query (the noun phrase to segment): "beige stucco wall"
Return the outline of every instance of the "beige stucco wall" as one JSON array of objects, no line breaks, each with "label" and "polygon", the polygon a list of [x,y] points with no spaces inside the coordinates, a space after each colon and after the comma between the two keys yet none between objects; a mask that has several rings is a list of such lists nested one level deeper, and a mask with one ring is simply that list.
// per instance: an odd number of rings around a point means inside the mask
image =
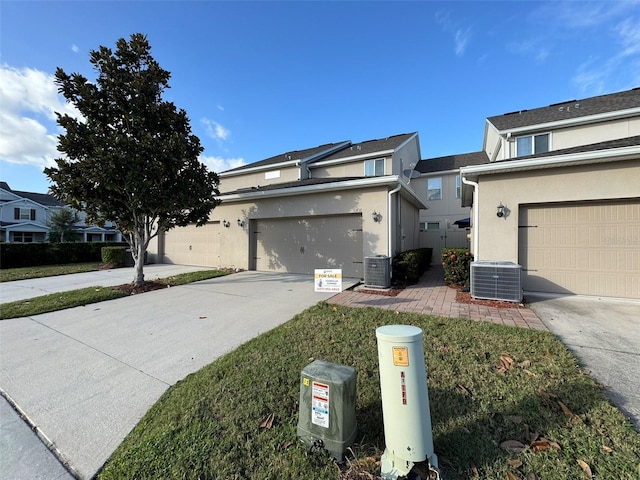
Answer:
[{"label": "beige stucco wall", "polygon": [[349,162],[315,167],[310,165],[312,176],[312,178],[358,177],[365,177],[365,161],[371,159],[371,160],[384,158],[385,162],[385,175],[390,175],[392,170],[391,163],[391,157],[372,157],[368,159],[360,159]]},{"label": "beige stucco wall", "polygon": [[[539,170],[479,177],[479,196],[475,201],[479,201],[479,260],[491,260],[518,261],[518,212],[521,205],[534,203],[565,202],[630,198],[640,198],[640,160],[629,160],[620,162]],[[501,203],[509,209],[509,215],[501,219],[496,216],[497,206]]]},{"label": "beige stucco wall", "polygon": [[[428,206],[428,210],[421,210],[420,215],[420,222],[439,222],[441,228],[451,227],[455,221],[470,216],[470,208],[461,206],[461,199],[456,197],[456,180],[457,172],[445,173],[440,172],[422,176],[417,179],[411,180],[411,186],[421,199],[423,199]],[[442,200],[427,200],[427,186],[428,178],[435,178],[442,177]]]},{"label": "beige stucco wall", "polygon": [[[300,169],[294,165],[289,167],[280,167],[237,175],[227,176],[222,176],[219,187],[221,193],[230,192],[243,188],[248,188],[254,186],[262,186],[274,184],[290,182],[299,180]],[[279,172],[279,177],[273,178],[266,178],[267,174]]]}]

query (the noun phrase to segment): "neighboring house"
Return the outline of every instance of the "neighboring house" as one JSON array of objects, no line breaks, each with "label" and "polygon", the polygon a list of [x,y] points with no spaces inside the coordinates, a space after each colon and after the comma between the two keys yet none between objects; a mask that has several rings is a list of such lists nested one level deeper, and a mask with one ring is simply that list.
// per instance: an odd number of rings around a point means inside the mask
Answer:
[{"label": "neighboring house", "polygon": [[478,165],[470,164],[461,168],[463,206],[472,208],[472,250],[478,260],[517,262],[522,266],[524,291],[640,298],[640,88],[613,94],[564,102],[530,110],[524,110],[487,118],[483,148],[490,162]]},{"label": "neighboring house", "polygon": [[[0,241],[8,243],[18,243],[47,242],[49,237],[51,218],[53,213],[67,207],[50,195],[45,194],[12,190],[6,182],[0,182]],[[107,224],[104,228],[86,224],[84,212],[79,212],[79,220],[75,225],[82,241],[121,241],[121,236],[112,224]]]},{"label": "neighboring house", "polygon": [[315,269],[341,268],[345,277],[363,278],[364,257],[381,255],[391,257],[402,251],[419,247],[420,209],[426,209],[425,195],[417,194],[402,173],[420,160],[418,133],[409,133],[355,144],[345,141],[282,154],[221,173],[221,205],[212,211],[209,221],[204,227],[191,226],[172,229],[150,245],[149,253],[155,261],[194,265],[232,267],[254,270],[299,273],[313,273]]},{"label": "neighboring house", "polygon": [[485,152],[468,153],[420,160],[414,170],[421,175],[411,180],[410,184],[416,192],[425,192],[429,209],[421,211],[420,220],[420,245],[433,248],[432,262],[440,263],[440,255],[443,248],[469,248],[470,244],[469,232],[470,222],[470,208],[461,206],[461,197],[462,187],[460,173],[460,168],[464,166],[481,164],[489,162]]}]

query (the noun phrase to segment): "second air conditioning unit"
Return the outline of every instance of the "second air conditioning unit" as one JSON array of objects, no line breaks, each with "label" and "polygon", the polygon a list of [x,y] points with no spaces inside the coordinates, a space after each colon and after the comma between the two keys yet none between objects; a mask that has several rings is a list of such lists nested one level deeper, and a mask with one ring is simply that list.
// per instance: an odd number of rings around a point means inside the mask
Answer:
[{"label": "second air conditioning unit", "polygon": [[521,281],[521,266],[512,262],[500,261],[476,261],[471,263],[471,294],[473,298],[482,299],[500,300],[521,303],[523,296]]},{"label": "second air conditioning unit", "polygon": [[364,283],[366,287],[385,288],[390,288],[391,282],[390,257],[381,255],[377,256],[365,257],[365,274]]}]

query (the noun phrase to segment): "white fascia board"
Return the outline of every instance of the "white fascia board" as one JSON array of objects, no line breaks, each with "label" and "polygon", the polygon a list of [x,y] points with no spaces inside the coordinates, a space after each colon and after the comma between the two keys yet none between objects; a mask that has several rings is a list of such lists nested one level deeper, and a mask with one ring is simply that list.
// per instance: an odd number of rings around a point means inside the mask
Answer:
[{"label": "white fascia board", "polygon": [[318,167],[351,162],[364,159],[372,159],[381,158],[386,156],[395,152],[396,151],[392,149],[390,150],[373,152],[368,154],[362,154],[348,157],[344,157],[339,159],[322,161],[313,163],[309,165],[309,168],[314,168]]},{"label": "white fascia board", "polygon": [[632,146],[568,154],[550,156],[541,158],[518,160],[509,160],[473,166],[462,167],[460,170],[461,176],[473,176],[485,174],[491,174],[523,170],[530,170],[553,167],[587,164],[591,163],[610,162],[629,159],[627,157],[640,156],[640,145]]},{"label": "white fascia board", "polygon": [[17,223],[10,225],[5,225],[3,228],[6,230],[14,230],[32,232],[48,232],[49,228],[45,225],[32,222],[28,221],[29,222],[23,222]]},{"label": "white fascia board", "polygon": [[240,175],[267,170],[271,170],[276,169],[287,166],[296,166],[301,160],[291,160],[289,161],[281,162],[257,167],[253,167],[240,170],[236,171],[226,172],[222,172],[217,175],[221,178],[235,176]]},{"label": "white fascia board", "polygon": [[26,197],[18,197],[20,198],[3,203],[2,206],[8,206],[13,204],[22,203],[28,203],[46,210],[49,210],[50,207],[48,207],[37,202]]},{"label": "white fascia board", "polygon": [[526,133],[528,132],[542,130],[551,130],[565,127],[581,125],[625,118],[636,116],[640,116],[640,107],[634,107],[634,108],[603,113],[595,115],[585,116],[574,118],[538,124],[529,125],[510,129],[500,130],[495,130],[501,135]]},{"label": "white fascia board", "polygon": [[291,196],[334,191],[349,190],[380,186],[395,186],[401,185],[403,193],[418,207],[424,209],[428,208],[409,186],[405,183],[397,175],[374,177],[331,183],[327,183],[261,191],[256,191],[215,197],[225,203],[235,202],[250,201],[267,198]]}]

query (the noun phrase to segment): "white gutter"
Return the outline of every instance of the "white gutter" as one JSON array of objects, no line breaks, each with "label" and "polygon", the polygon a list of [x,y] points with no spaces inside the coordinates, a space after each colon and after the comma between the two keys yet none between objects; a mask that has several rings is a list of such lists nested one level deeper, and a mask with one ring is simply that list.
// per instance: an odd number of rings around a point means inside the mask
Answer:
[{"label": "white gutter", "polygon": [[[403,185],[399,184],[396,188],[388,192],[388,255],[390,259],[389,261],[391,262],[392,254],[392,242],[391,244],[392,238],[392,221],[391,208],[392,210],[391,201],[392,195],[400,191]],[[400,219],[398,219],[399,224]]]},{"label": "white gutter", "polygon": [[485,174],[505,172],[520,170],[528,170],[548,167],[587,163],[616,161],[625,159],[620,157],[640,155],[640,145],[631,146],[601,150],[594,150],[586,152],[556,155],[538,158],[519,160],[515,159],[511,160],[465,167],[461,167],[461,175]]},{"label": "white gutter", "polygon": [[473,251],[474,257],[474,261],[478,261],[480,259],[479,254],[479,225],[478,221],[479,215],[479,184],[470,180],[466,179],[464,175],[461,170],[461,179],[464,184],[472,186],[474,190],[473,197],[473,230],[474,242],[473,240],[474,247]]},{"label": "white gutter", "polygon": [[[514,134],[529,132],[536,130],[551,129],[560,128],[568,126],[580,125],[609,120],[626,118],[627,117],[640,115],[640,106],[628,109],[609,112],[590,116],[576,117],[568,119],[555,121],[503,130],[497,130],[500,135],[505,135],[510,132]],[[579,101],[575,103],[580,103]]]}]

